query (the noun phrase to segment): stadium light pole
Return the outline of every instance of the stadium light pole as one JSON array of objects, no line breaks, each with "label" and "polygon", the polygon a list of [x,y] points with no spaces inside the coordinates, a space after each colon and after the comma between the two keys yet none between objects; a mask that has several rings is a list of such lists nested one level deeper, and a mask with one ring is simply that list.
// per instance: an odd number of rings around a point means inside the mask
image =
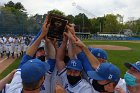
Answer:
[{"label": "stadium light pole", "polygon": [[83,23],[82,34],[84,31],[84,12],[83,15]]},{"label": "stadium light pole", "polygon": [[[73,1],[72,6],[77,7],[75,8],[81,11],[83,11],[83,27],[84,29],[84,24],[85,26],[84,21],[85,21],[84,18],[84,13],[85,13],[91,16],[92,17],[96,17],[96,16],[87,10],[82,7],[78,5],[74,2]],[[82,30],[83,33],[83,29]]]},{"label": "stadium light pole", "polygon": [[[82,18],[82,32],[84,32],[84,13],[83,11]],[[75,2],[74,3],[73,1],[72,6],[74,6],[78,9],[82,11],[82,9],[79,5],[78,8]],[[80,31],[80,30],[79,29],[79,31]]]},{"label": "stadium light pole", "polygon": [[102,30],[101,23],[100,21],[100,23],[100,34]]}]

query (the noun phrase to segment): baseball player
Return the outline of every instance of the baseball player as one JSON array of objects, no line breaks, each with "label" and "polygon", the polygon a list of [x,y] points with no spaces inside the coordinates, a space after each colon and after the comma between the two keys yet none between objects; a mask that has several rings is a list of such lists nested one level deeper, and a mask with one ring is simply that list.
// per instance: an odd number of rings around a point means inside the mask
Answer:
[{"label": "baseball player", "polygon": [[6,55],[8,59],[10,56],[10,52],[12,49],[9,39],[7,38],[5,45]]},{"label": "baseball player", "polygon": [[15,48],[15,53],[18,59],[19,56],[20,50],[20,42],[19,38],[16,37],[14,42]]},{"label": "baseball player", "polygon": [[[18,69],[14,76],[12,81],[8,87],[5,87],[6,93],[23,93],[21,92],[27,93],[31,92],[32,93],[52,93],[47,90],[47,89],[49,86],[47,81],[51,80],[49,79],[51,75],[49,73],[53,68],[52,67],[52,62],[53,64],[55,60],[51,58],[56,58],[55,57],[55,53],[54,52],[50,52],[50,58],[48,59],[47,63],[42,61],[38,59],[40,55],[41,56],[44,55],[45,51],[44,53],[41,49],[41,52],[40,50],[36,52],[36,49],[37,51],[39,45],[41,41],[46,35],[48,30],[47,30],[49,26],[48,25],[46,29],[47,22],[44,23],[41,34],[37,37],[35,41],[31,44],[27,50],[26,54],[22,57],[22,61],[21,61]],[[49,43],[50,49],[51,47],[50,51],[52,50],[52,45],[53,44]],[[33,57],[35,53],[37,58],[35,59],[33,59]],[[45,63],[46,65],[44,68]],[[50,71],[48,71],[49,69]],[[45,79],[44,77],[45,75]]]},{"label": "baseball player", "polygon": [[25,41],[24,37],[21,37],[20,39],[21,51],[21,56],[23,56],[24,50]]},{"label": "baseball player", "polygon": [[6,41],[7,41],[6,37],[3,36],[2,41],[3,39],[3,54],[5,54],[6,50]]},{"label": "baseball player", "polygon": [[0,40],[0,50],[1,58],[3,58],[3,48],[4,50],[3,45],[3,41],[1,37]]},{"label": "baseball player", "polygon": [[14,54],[13,45],[13,38],[11,37],[10,36],[8,40],[10,44],[10,50],[9,48],[10,54],[11,56],[12,54],[12,58],[14,58]]},{"label": "baseball player", "polygon": [[74,54],[73,47],[72,49],[72,45],[73,44],[69,43],[68,52],[70,59],[70,60],[67,65],[65,65],[64,60],[65,50],[67,42],[66,38],[65,40],[66,37],[64,36],[64,39],[60,47],[58,48],[56,58],[56,63],[58,71],[58,75],[60,78],[61,82],[59,82],[63,85],[63,89],[64,87],[67,93],[93,93],[93,90],[91,85],[84,79],[82,77],[81,73],[83,69],[82,64],[78,59],[75,59]]},{"label": "baseball player", "polygon": [[[66,35],[72,40],[75,45],[76,49],[81,49],[83,51],[87,58],[89,63],[90,63],[91,66],[88,68],[86,68],[87,71],[86,72],[89,77],[93,79],[94,80],[88,79],[92,82],[89,82],[92,84],[94,91],[94,93],[115,93],[113,92],[117,93],[117,91],[115,91],[115,88],[118,87],[123,87],[123,84],[120,83],[124,81],[120,78],[120,71],[117,67],[112,64],[103,61],[103,63],[98,61],[100,60],[98,59],[94,56],[95,54],[93,55],[86,46],[79,38],[75,36],[73,32],[74,32],[73,26],[70,27],[71,29],[69,33],[68,31]],[[99,51],[97,54],[97,56],[101,56]],[[104,57],[106,56],[103,56],[104,60],[105,59]]]},{"label": "baseball player", "polygon": [[12,41],[11,44],[13,52],[12,54],[12,58],[15,58],[14,54],[15,52],[15,44],[14,46],[15,39],[16,38],[12,37]]},{"label": "baseball player", "polygon": [[88,71],[86,71],[88,76],[93,79],[90,83],[92,84],[94,91],[95,89],[94,93],[103,93],[101,92],[106,93],[117,93],[116,88],[120,87],[124,87],[124,83],[121,83],[125,81],[121,79],[120,76],[120,72],[119,68],[118,68],[112,64],[108,63],[109,62],[100,63],[99,61],[89,50],[80,40],[81,39],[77,39],[76,43],[74,44],[76,44],[83,50],[89,61],[93,69],[89,68],[91,69],[88,69]]}]

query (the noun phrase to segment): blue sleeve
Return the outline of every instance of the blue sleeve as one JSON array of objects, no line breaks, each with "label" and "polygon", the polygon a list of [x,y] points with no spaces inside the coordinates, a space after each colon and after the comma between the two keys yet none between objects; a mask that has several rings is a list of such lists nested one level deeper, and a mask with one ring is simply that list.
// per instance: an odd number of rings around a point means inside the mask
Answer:
[{"label": "blue sleeve", "polygon": [[86,56],[83,52],[79,52],[81,53],[77,54],[77,58],[82,62],[83,67],[87,74],[88,71],[93,71],[95,69],[93,68],[92,67]]},{"label": "blue sleeve", "polygon": [[29,60],[33,59],[34,58],[30,56],[25,54],[22,58],[22,60],[21,60],[18,68],[22,68],[20,67]]},{"label": "blue sleeve", "polygon": [[42,28],[34,38],[32,42],[31,40],[31,43],[28,45],[31,46],[40,35],[42,31]]},{"label": "blue sleeve", "polygon": [[47,61],[50,66],[50,70],[49,70],[51,74],[54,70],[54,69],[56,61],[55,59],[48,59],[48,61]]}]

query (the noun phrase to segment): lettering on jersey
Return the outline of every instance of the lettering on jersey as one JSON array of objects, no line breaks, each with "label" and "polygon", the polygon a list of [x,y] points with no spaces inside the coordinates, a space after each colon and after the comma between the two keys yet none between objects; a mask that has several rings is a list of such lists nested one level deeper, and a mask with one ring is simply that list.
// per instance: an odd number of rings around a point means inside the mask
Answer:
[{"label": "lettering on jersey", "polygon": [[100,65],[96,68],[96,72],[98,72],[100,69]]},{"label": "lettering on jersey", "polygon": [[29,61],[32,62],[32,60]]},{"label": "lettering on jersey", "polygon": [[44,85],[41,85],[40,91],[45,90],[45,89]]},{"label": "lettering on jersey", "polygon": [[101,54],[99,52],[97,56],[100,57]]},{"label": "lettering on jersey", "polygon": [[74,67],[75,66],[78,64],[73,60],[72,59],[71,63]]},{"label": "lettering on jersey", "polygon": [[71,92],[68,88],[67,91],[69,93],[73,93],[75,92]]},{"label": "lettering on jersey", "polygon": [[67,89],[68,88],[68,84],[66,84],[64,88]]},{"label": "lettering on jersey", "polygon": [[66,84],[64,88],[66,89],[68,93],[75,93],[71,91],[68,89],[68,84]]}]

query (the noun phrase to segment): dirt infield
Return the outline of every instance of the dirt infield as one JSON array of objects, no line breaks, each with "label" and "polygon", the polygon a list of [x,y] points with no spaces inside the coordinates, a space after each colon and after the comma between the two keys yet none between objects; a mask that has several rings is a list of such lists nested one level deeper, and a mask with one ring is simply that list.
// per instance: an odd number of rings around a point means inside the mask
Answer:
[{"label": "dirt infield", "polygon": [[4,58],[0,58],[0,74],[11,64],[13,63],[15,59],[11,58],[7,59],[6,57],[2,57]]},{"label": "dirt infield", "polygon": [[140,43],[140,41],[113,41],[116,42],[125,42],[136,43]]},{"label": "dirt infield", "polygon": [[92,47],[97,48],[101,48],[107,50],[131,50],[131,48],[122,46],[109,45],[89,45]]}]

